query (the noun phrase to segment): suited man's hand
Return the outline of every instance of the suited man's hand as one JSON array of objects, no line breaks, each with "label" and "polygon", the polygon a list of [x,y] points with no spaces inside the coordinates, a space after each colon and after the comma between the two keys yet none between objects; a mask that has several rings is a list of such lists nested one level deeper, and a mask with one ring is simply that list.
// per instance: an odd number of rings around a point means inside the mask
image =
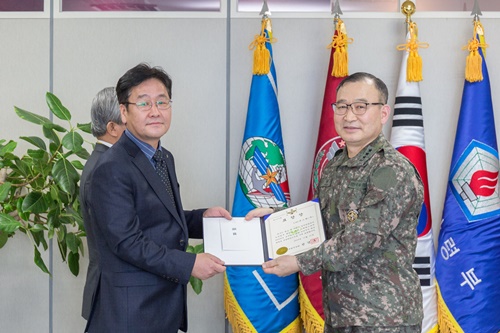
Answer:
[{"label": "suited man's hand", "polygon": [[223,261],[211,254],[207,253],[201,253],[196,255],[196,259],[194,265],[191,275],[202,280],[207,279],[217,274],[224,272],[226,268]]},{"label": "suited man's hand", "polygon": [[203,217],[223,217],[227,219],[227,220],[231,220],[232,218],[231,214],[225,209],[217,206],[218,207],[213,207],[208,209],[203,213]]}]

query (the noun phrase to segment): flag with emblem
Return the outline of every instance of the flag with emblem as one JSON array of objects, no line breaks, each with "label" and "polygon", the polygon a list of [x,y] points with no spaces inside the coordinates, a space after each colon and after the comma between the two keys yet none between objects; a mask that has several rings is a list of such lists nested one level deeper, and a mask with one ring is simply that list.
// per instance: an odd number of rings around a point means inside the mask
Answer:
[{"label": "flag with emblem", "polygon": [[[436,259],[436,275],[438,290],[439,327],[441,332],[500,333],[500,293],[499,280],[500,256],[500,202],[498,181],[499,169],[499,159],[490,84],[484,53],[485,48],[484,31],[480,22],[476,20],[473,37],[469,42],[468,66],[475,62],[476,68],[466,68],[466,75],[448,181]],[[474,75],[468,76],[468,69],[476,71]],[[477,56],[481,59],[469,59]],[[474,76],[473,82],[468,81]]]},{"label": "flag with emblem", "polygon": [[[424,201],[417,226],[417,232],[418,238],[415,258],[413,267],[419,276],[423,298],[424,316],[422,327],[422,333],[433,333],[438,332],[437,321],[437,306],[435,276],[435,256],[429,191],[427,171],[422,106],[419,82],[409,82],[407,76],[407,67],[409,51],[405,49],[402,61],[394,106],[394,111],[391,136],[391,144],[411,161],[419,173],[424,186]],[[411,40],[411,32],[407,32],[407,40]]]},{"label": "flag with emblem", "polygon": [[[348,75],[347,70],[347,66],[342,70],[336,70],[335,61],[339,59],[338,54],[347,54],[346,48],[349,41],[347,37],[343,21],[339,17],[336,20],[336,28],[330,46],[331,50],[321,114],[317,141],[312,169],[311,179],[308,196],[308,200],[315,198],[318,185],[324,166],[332,159],[336,152],[344,146],[344,142],[340,137],[335,130],[332,103],[336,103],[336,90],[341,81]],[[301,316],[306,333],[322,333],[324,328],[324,314],[322,300],[322,292],[321,271],[307,276],[299,272],[300,283],[299,296]],[[343,61],[346,65],[348,61]]]},{"label": "flag with emblem", "polygon": [[[271,45],[273,41],[270,18],[263,17],[261,32],[251,45],[254,49],[254,66],[245,128],[240,156],[232,214],[237,217],[243,217],[251,210],[258,207],[289,207],[290,198],[280,120],[278,101],[278,89]],[[296,273],[284,278],[265,274],[260,266],[228,266],[225,274],[224,289],[225,312],[234,332],[270,332],[297,333],[301,332],[298,297],[298,278]]]}]

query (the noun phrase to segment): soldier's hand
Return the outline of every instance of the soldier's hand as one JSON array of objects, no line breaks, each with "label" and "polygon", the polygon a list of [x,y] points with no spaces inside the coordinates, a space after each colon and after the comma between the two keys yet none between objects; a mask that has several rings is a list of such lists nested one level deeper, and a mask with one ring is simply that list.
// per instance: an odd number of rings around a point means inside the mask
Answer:
[{"label": "soldier's hand", "polygon": [[260,217],[273,213],[273,209],[271,208],[256,208],[250,211],[249,211],[245,217],[245,220],[249,221],[250,220],[257,217]]},{"label": "soldier's hand", "polygon": [[270,274],[274,274],[281,277],[287,276],[294,273],[298,272],[300,270],[295,256],[287,255],[276,258],[273,260],[268,261],[262,264],[262,267],[265,273]]}]

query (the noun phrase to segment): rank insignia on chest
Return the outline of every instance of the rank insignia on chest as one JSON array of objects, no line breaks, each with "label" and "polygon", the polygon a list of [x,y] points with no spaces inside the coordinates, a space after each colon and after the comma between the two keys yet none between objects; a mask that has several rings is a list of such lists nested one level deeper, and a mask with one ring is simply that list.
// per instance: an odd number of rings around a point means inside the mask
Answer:
[{"label": "rank insignia on chest", "polygon": [[348,211],[346,215],[348,222],[352,223],[353,222],[358,218],[358,212],[359,211],[352,209]]}]

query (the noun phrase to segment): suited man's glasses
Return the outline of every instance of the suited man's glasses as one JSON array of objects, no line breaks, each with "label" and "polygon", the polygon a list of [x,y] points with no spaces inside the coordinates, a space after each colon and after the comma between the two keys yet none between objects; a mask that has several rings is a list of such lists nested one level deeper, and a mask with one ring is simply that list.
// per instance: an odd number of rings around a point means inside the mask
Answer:
[{"label": "suited man's glasses", "polygon": [[122,104],[130,105],[134,105],[141,111],[150,111],[154,103],[155,104],[158,110],[168,110],[172,105],[173,101],[170,99],[160,99],[154,102],[150,101],[142,101],[142,100],[135,102],[126,102]]}]

